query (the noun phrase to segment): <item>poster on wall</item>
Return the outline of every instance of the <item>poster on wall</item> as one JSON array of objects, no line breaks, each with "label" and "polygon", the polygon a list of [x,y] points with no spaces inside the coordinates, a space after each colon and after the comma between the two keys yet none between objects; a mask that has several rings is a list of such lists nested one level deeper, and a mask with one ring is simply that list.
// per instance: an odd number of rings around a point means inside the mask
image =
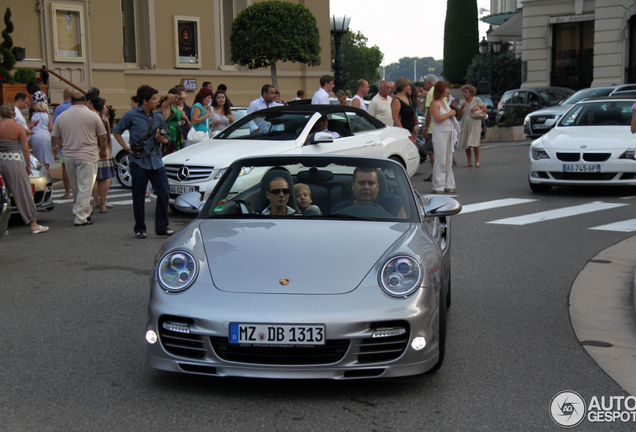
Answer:
[{"label": "poster on wall", "polygon": [[199,19],[196,17],[185,17],[175,16],[175,35],[176,57],[176,67],[185,68],[200,68],[199,37]]},{"label": "poster on wall", "polygon": [[82,9],[59,5],[52,5],[53,9],[54,31],[54,52],[56,61],[84,61],[83,30]]}]

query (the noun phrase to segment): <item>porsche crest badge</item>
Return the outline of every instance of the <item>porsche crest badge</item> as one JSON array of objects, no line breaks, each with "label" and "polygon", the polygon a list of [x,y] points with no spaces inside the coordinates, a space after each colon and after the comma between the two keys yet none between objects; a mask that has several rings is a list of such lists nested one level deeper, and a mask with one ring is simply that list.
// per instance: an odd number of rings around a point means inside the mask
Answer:
[{"label": "porsche crest badge", "polygon": [[279,278],[279,284],[283,286],[286,286],[288,283],[289,285],[290,279],[285,278],[281,278],[280,280]]}]

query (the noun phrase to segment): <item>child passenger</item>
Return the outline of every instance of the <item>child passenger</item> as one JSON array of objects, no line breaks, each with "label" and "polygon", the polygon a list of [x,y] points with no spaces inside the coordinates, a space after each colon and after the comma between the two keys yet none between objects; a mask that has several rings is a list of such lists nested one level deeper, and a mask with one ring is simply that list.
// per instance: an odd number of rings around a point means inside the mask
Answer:
[{"label": "child passenger", "polygon": [[312,215],[321,215],[321,212],[318,206],[312,204],[311,191],[309,187],[305,184],[299,183],[294,186],[294,190],[298,206],[302,214],[309,210]]}]

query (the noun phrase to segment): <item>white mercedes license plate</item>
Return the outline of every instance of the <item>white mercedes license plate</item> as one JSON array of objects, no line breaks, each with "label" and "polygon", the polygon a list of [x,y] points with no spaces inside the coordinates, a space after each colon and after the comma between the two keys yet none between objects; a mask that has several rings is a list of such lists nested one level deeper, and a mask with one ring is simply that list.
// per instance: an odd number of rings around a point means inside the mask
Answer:
[{"label": "white mercedes license plate", "polygon": [[586,173],[595,172],[601,172],[601,164],[563,164],[563,172],[582,172]]},{"label": "white mercedes license plate", "polygon": [[170,194],[178,194],[178,195],[190,192],[197,192],[199,188],[197,187],[199,186],[177,186],[171,185],[170,188]]},{"label": "white mercedes license plate", "polygon": [[268,324],[247,324],[231,323],[230,328],[229,343],[246,344],[309,345],[324,345],[325,341],[325,325],[319,325],[300,324],[294,325]]}]

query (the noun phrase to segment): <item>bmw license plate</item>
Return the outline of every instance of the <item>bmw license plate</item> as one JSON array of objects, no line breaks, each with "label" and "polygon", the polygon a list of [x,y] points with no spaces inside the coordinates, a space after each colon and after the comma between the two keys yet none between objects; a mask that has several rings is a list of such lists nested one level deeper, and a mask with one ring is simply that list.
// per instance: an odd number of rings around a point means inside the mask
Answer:
[{"label": "bmw license plate", "polygon": [[590,173],[601,172],[601,164],[563,164],[563,172],[579,172]]},{"label": "bmw license plate", "polygon": [[171,185],[170,188],[170,194],[176,194],[178,195],[190,192],[198,192],[199,188],[198,186],[177,186]]},{"label": "bmw license plate", "polygon": [[232,323],[230,326],[229,342],[240,344],[297,345],[324,345],[325,341],[325,325],[305,325],[301,324],[295,325],[265,324],[244,324]]}]

